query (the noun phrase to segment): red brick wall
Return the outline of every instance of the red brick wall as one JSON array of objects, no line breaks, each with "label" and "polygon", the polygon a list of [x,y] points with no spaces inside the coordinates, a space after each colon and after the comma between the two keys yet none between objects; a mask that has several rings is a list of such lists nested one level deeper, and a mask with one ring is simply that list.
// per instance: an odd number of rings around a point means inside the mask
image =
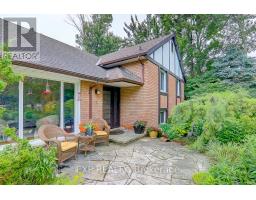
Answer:
[{"label": "red brick wall", "polygon": [[168,76],[168,114],[169,116],[172,110],[176,105],[176,78],[170,74]]},{"label": "red brick wall", "polygon": [[[80,109],[81,109],[80,113],[81,117],[80,121],[83,122],[87,122],[89,119],[89,89],[91,86],[95,86],[95,87],[92,88],[92,117],[97,117],[102,118],[103,114],[103,85],[101,84],[97,84],[96,87],[95,84],[96,83],[85,81],[81,81],[81,85],[80,102]],[[95,89],[98,89],[102,91],[101,94],[96,95],[95,93]]]},{"label": "red brick wall", "polygon": [[[133,87],[121,88],[120,92],[121,96],[120,103],[120,122],[121,126],[128,127],[132,127],[132,124],[137,120],[144,120],[148,122],[148,126],[158,126],[158,115],[159,115],[158,111],[159,91],[158,84],[159,80],[158,71],[158,67],[147,60],[144,64],[144,86],[139,86]],[[132,63],[129,65],[125,65],[128,69],[138,73],[139,75],[142,71],[140,70],[142,69],[141,65],[138,61],[137,63]]]}]

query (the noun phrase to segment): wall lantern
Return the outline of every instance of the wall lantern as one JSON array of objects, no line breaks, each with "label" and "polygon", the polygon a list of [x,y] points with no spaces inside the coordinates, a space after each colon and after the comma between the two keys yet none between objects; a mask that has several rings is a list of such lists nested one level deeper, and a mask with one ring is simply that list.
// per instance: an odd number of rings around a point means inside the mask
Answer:
[{"label": "wall lantern", "polygon": [[101,90],[96,88],[95,90],[95,94],[99,95],[103,92]]}]

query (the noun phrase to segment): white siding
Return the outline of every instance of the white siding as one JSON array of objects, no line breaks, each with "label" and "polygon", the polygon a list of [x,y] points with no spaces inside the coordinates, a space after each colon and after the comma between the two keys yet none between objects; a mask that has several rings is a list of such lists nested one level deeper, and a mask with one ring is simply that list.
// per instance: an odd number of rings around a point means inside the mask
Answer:
[{"label": "white siding", "polygon": [[163,64],[162,61],[162,47],[158,48],[154,53],[154,60],[158,62],[158,63],[162,65]]},{"label": "white siding", "polygon": [[169,70],[169,55],[170,57],[169,48],[169,43],[167,43],[163,45],[163,65],[165,68]]},{"label": "white siding", "polygon": [[182,76],[181,68],[175,46],[172,40],[170,41],[169,41],[162,46],[156,50],[149,56],[164,67],[170,71],[178,77],[182,79],[183,79],[183,74]]}]

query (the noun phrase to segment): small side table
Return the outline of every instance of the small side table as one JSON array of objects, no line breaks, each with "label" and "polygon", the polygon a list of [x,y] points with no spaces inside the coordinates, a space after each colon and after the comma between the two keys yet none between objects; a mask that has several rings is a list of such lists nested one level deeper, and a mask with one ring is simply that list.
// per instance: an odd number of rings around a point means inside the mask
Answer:
[{"label": "small side table", "polygon": [[83,134],[79,134],[79,140],[78,147],[79,151],[81,151],[85,152],[85,155],[87,152],[91,152],[96,150],[95,147],[95,135],[89,136],[87,136]]}]

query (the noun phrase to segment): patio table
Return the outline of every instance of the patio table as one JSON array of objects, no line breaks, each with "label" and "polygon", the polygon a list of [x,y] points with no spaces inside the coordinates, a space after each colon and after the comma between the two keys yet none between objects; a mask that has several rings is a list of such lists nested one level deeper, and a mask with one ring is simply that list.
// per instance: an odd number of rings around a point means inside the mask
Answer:
[{"label": "patio table", "polygon": [[78,146],[79,144],[78,148],[80,152],[81,151],[85,153],[86,154],[87,152],[91,152],[96,150],[95,147],[95,134],[91,136],[88,136],[83,133],[79,133],[79,138],[78,142],[79,140]]}]

